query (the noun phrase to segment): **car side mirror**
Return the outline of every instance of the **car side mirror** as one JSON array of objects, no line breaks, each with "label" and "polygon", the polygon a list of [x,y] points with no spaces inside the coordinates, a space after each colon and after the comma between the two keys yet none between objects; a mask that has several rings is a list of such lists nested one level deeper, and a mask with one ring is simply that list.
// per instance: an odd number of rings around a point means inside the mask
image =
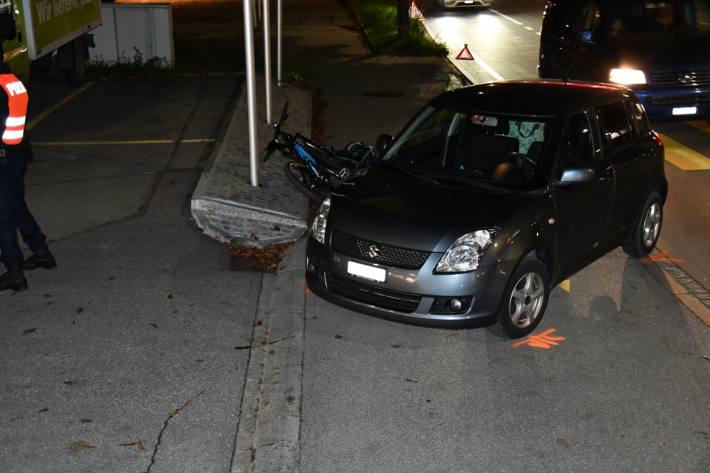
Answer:
[{"label": "car side mirror", "polygon": [[564,186],[591,182],[595,180],[596,176],[594,169],[585,167],[571,167],[564,170],[556,185]]},{"label": "car side mirror", "polygon": [[376,138],[375,145],[375,153],[377,157],[383,156],[387,150],[391,145],[394,139],[393,135],[385,134],[381,134]]},{"label": "car side mirror", "polygon": [[14,39],[17,35],[14,17],[9,13],[0,13],[0,40],[10,40]]}]

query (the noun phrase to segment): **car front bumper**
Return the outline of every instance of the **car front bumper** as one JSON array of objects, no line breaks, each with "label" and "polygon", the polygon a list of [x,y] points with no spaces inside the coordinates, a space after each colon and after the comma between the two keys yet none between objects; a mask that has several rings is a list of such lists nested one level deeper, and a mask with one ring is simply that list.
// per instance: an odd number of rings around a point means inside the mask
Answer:
[{"label": "car front bumper", "polygon": [[474,7],[487,7],[491,6],[491,0],[439,0],[438,3],[441,7],[446,8]]},{"label": "car front bumper", "polygon": [[[659,121],[670,120],[679,120],[710,119],[710,86],[688,87],[664,87],[640,86],[634,88],[635,93],[645,108],[650,119]],[[696,113],[676,115],[673,111],[685,108],[696,107]]]},{"label": "car front bumper", "polygon": [[[502,262],[486,267],[479,267],[476,271],[458,274],[434,274],[434,269],[442,254],[433,252],[419,270],[410,270],[383,266],[358,258],[338,253],[309,237],[306,264],[308,288],[314,293],[329,301],[356,311],[392,319],[421,324],[454,327],[494,321],[510,274],[515,269],[515,262]],[[354,276],[347,272],[348,261],[386,268],[387,277],[383,284]],[[470,298],[470,302],[458,313],[438,313],[433,306],[436,298]]]}]

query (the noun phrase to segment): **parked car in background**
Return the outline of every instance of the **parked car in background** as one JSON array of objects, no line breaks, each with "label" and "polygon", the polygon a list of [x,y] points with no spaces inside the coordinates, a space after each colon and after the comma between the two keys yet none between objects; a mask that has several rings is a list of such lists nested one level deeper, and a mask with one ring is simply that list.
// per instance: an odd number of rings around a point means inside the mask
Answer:
[{"label": "parked car in background", "polygon": [[437,5],[443,8],[451,8],[472,7],[487,8],[491,6],[492,0],[437,0]]},{"label": "parked car in background", "polygon": [[306,260],[308,286],[317,295],[354,310],[409,321],[446,325],[498,319],[505,333],[514,338],[526,335],[538,325],[547,306],[550,290],[562,280],[620,244],[632,256],[648,255],[658,239],[667,187],[664,171],[664,149],[633,92],[621,86],[553,81],[522,81],[475,85],[442,94],[423,108],[396,138],[382,141],[391,143],[365,175],[336,189],[321,205],[311,227]]},{"label": "parked car in background", "polygon": [[694,118],[710,118],[710,0],[550,0],[546,6],[542,28],[538,69],[540,78],[562,78],[617,83],[631,87],[646,109],[651,119]]}]

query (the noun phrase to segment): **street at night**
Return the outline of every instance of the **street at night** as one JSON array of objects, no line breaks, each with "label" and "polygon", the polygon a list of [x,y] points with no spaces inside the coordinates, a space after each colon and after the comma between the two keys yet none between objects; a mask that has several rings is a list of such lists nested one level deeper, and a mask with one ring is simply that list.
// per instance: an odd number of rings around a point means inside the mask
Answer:
[{"label": "street at night", "polygon": [[[332,209],[306,199],[282,173],[287,160],[278,153],[261,160],[274,129],[266,123],[261,31],[256,28],[256,102],[259,185],[254,187],[249,162],[249,73],[244,70],[242,1],[213,1],[198,19],[199,1],[172,1],[176,56],[200,64],[195,72],[176,60],[176,72],[116,72],[108,67],[79,85],[67,85],[42,72],[31,83],[26,136],[31,136],[34,158],[25,177],[28,205],[42,227],[58,265],[54,270],[25,271],[29,290],[0,292],[0,473],[383,472],[709,472],[710,464],[710,121],[702,119],[651,122],[664,144],[667,191],[660,237],[649,255],[633,259],[618,246],[545,290],[544,316],[529,334],[514,339],[492,318],[445,328],[413,317],[440,295],[423,289],[409,315],[387,308],[406,286],[422,288],[416,271],[382,267],[382,280],[348,271],[354,302],[322,298],[336,285],[315,266],[341,262],[322,262],[314,246],[333,258],[327,242],[336,225],[351,229],[363,219],[368,243],[359,261],[386,248],[404,251],[377,208],[401,210],[405,241],[423,238],[426,206],[402,210],[402,199],[362,184],[376,168],[330,191]],[[283,1],[284,87],[272,87],[271,123],[277,121],[287,100],[289,115],[282,129],[340,148],[355,140],[374,146],[381,133],[397,135],[431,98],[464,84],[537,79],[544,0],[494,0],[490,8],[445,9],[423,3],[424,28],[448,48],[448,58],[371,52],[351,0]],[[238,49],[238,62],[213,71],[213,56],[186,49],[186,36],[197,30],[204,45],[227,33],[231,40],[215,55]],[[407,187],[413,202],[421,202],[434,179],[420,177]],[[486,245],[477,246],[484,267],[468,274],[485,276]],[[445,252],[453,239],[425,254],[430,260]],[[189,25],[192,19],[216,24],[213,32]],[[474,307],[494,291],[486,288],[469,303]],[[517,191],[489,191],[504,201]],[[473,60],[456,59],[466,44]],[[266,224],[253,223],[263,205]],[[242,232],[241,237],[224,237],[226,229]],[[431,287],[442,277],[437,266]],[[321,219],[322,240],[315,241]]]}]

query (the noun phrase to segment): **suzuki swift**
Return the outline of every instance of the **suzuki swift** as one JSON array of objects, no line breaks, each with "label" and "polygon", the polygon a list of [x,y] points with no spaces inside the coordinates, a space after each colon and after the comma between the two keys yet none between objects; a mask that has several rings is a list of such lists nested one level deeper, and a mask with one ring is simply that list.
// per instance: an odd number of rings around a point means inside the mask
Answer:
[{"label": "suzuki swift", "polygon": [[520,81],[476,85],[441,94],[424,107],[395,138],[387,136],[379,138],[381,154],[366,175],[336,189],[321,205],[310,229],[306,266],[308,287],[316,294],[334,303],[365,313],[419,323],[457,325],[497,320],[506,334],[514,338],[528,335],[541,322],[552,287],[620,244],[632,257],[646,256],[658,242],[668,184],[664,175],[664,149],[658,134],[651,129],[643,108],[631,90],[613,85],[551,81]]}]

